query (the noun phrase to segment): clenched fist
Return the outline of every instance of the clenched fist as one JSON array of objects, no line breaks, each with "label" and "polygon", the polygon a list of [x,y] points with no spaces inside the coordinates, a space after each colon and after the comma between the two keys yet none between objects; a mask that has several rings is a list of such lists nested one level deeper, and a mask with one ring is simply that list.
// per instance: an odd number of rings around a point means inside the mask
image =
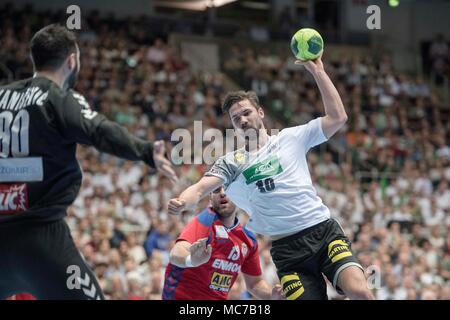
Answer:
[{"label": "clenched fist", "polygon": [[186,209],[186,203],[184,200],[177,198],[172,198],[174,199],[170,199],[168,205],[168,210],[169,214],[175,215],[179,215],[180,213]]}]

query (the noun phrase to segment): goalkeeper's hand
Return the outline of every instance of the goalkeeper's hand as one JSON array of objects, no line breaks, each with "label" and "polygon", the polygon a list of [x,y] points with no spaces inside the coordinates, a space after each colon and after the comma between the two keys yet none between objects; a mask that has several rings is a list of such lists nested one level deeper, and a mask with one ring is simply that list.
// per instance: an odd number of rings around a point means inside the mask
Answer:
[{"label": "goalkeeper's hand", "polygon": [[170,161],[165,157],[165,150],[164,141],[160,140],[154,142],[153,149],[153,158],[155,165],[156,169],[160,172],[165,176],[174,184],[178,181],[178,179]]}]

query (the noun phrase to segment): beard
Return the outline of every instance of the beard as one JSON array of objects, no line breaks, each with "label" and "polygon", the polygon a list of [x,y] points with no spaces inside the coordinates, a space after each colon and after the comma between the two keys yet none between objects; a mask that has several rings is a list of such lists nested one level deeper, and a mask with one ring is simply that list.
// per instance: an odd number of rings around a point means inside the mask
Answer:
[{"label": "beard", "polygon": [[262,119],[256,119],[258,120],[254,121],[254,125],[249,125],[244,128],[235,128],[236,131],[238,136],[242,139],[247,140],[254,140],[258,139],[260,132],[260,131],[264,126]]},{"label": "beard", "polygon": [[229,203],[228,203],[224,209],[219,202],[217,205],[215,202],[214,204],[212,204],[213,209],[220,217],[225,218],[229,217],[235,212],[236,208],[235,206]]},{"label": "beard", "polygon": [[79,68],[78,63],[77,65],[67,78],[64,84],[64,89],[66,90],[73,89],[76,83],[78,76],[79,72]]}]

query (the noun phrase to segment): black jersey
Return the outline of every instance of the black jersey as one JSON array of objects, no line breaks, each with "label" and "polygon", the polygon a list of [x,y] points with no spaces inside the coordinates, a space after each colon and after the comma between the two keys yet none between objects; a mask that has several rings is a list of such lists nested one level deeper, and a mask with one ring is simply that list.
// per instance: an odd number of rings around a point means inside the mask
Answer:
[{"label": "black jersey", "polygon": [[133,136],[124,128],[91,109],[83,96],[72,90],[64,91],[49,79],[42,77],[35,77],[0,87],[0,226],[19,222],[36,220],[49,221],[60,219],[65,216],[67,207],[75,200],[81,185],[82,173],[76,157],[76,149],[77,143],[95,146],[100,151],[108,153],[130,160],[141,160],[153,167],[153,143],[142,140]]}]

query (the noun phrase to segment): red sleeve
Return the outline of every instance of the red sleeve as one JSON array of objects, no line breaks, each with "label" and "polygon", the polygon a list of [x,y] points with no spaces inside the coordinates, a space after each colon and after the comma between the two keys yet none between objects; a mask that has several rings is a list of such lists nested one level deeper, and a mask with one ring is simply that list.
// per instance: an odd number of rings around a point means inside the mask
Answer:
[{"label": "red sleeve", "polygon": [[243,273],[244,273],[251,276],[260,276],[262,273],[260,263],[259,251],[257,245],[254,249],[245,260],[243,264],[241,269]]},{"label": "red sleeve", "polygon": [[198,221],[198,217],[194,217],[185,227],[182,231],[180,235],[177,239],[176,242],[181,241],[187,241],[190,243],[192,243],[202,238],[207,238],[209,235],[210,229],[202,224]]}]

